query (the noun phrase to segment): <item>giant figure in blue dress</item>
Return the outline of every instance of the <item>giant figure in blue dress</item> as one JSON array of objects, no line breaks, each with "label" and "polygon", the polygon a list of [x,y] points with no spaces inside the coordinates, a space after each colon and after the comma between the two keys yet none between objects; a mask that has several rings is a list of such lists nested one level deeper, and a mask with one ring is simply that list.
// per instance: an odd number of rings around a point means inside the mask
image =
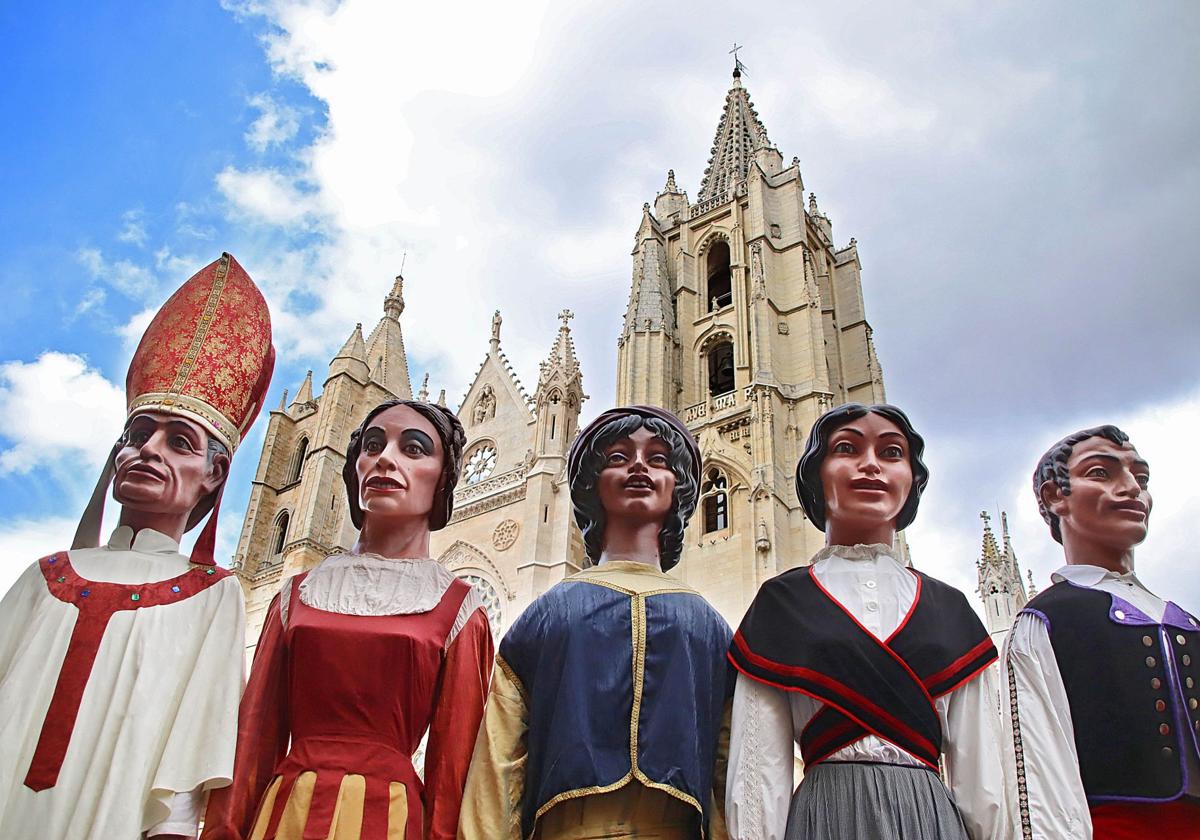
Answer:
[{"label": "giant figure in blue dress", "polygon": [[460,840],[572,840],[649,837],[677,840],[726,836],[720,803],[725,749],[721,737],[733,685],[725,654],[732,634],[726,622],[697,592],[666,572],[680,560],[685,527],[696,505],[701,464],[694,438],[674,415],[656,407],[634,406],[607,411],[580,433],[569,454],[568,479],[590,566],[553,586],[526,609],[502,640],[484,721],[472,760],[459,830]]}]

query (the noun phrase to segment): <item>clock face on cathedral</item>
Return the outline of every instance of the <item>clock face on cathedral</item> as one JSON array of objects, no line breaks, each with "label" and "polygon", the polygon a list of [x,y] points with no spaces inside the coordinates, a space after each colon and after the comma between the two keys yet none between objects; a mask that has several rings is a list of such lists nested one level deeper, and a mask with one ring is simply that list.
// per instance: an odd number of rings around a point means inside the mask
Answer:
[{"label": "clock face on cathedral", "polygon": [[477,446],[467,458],[464,468],[464,477],[468,485],[476,484],[487,478],[493,471],[496,463],[497,453],[495,447],[488,443],[484,443]]}]

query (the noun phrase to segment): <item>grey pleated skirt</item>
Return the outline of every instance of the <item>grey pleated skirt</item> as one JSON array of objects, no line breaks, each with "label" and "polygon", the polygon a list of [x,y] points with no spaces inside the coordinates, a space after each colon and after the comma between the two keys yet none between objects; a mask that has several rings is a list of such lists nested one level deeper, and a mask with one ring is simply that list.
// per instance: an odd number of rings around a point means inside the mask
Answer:
[{"label": "grey pleated skirt", "polygon": [[886,764],[823,762],[807,771],[791,802],[785,840],[958,840],[969,840],[959,812],[941,779],[930,770]]}]

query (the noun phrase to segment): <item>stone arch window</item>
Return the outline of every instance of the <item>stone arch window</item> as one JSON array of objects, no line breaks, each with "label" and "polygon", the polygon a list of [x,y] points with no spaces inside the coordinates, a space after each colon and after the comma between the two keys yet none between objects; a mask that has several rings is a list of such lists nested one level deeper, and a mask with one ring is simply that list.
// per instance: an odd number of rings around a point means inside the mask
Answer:
[{"label": "stone arch window", "polygon": [[494,639],[499,637],[502,623],[502,603],[500,595],[490,581],[478,574],[469,571],[457,574],[460,579],[472,586],[481,597]]},{"label": "stone arch window", "polygon": [[288,483],[292,483],[299,480],[302,476],[309,443],[308,436],[302,436],[298,444],[289,469]]},{"label": "stone arch window", "polygon": [[474,445],[464,458],[463,477],[466,485],[470,486],[481,482],[490,476],[494,471],[497,460],[497,451],[495,445],[490,441],[482,441]]},{"label": "stone arch window", "polygon": [[732,281],[730,251],[728,243],[724,241],[716,241],[708,250],[706,262],[706,291],[705,295],[708,311],[713,311],[732,304]]},{"label": "stone arch window", "polygon": [[711,396],[718,396],[733,391],[735,386],[734,361],[734,347],[731,339],[724,337],[709,347],[707,352],[708,370],[708,389]]},{"label": "stone arch window", "polygon": [[701,488],[701,501],[703,513],[703,526],[705,534],[726,529],[729,524],[728,481],[726,474],[719,467],[710,467],[705,473]]},{"label": "stone arch window", "polygon": [[290,518],[289,512],[285,510],[278,515],[275,522],[271,544],[271,557],[275,558],[282,554],[285,545],[287,540]]}]

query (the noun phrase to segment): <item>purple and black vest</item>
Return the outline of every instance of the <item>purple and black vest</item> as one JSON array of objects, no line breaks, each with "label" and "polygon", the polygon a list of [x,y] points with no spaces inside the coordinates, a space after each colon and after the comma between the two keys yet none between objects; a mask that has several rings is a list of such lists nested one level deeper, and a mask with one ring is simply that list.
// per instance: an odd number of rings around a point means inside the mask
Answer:
[{"label": "purple and black vest", "polygon": [[1184,797],[1188,784],[1186,754],[1200,758],[1200,620],[1169,602],[1160,624],[1121,598],[1099,590],[1061,582],[1040,593],[1021,610],[1044,621],[1068,698],[1084,789],[1091,804],[1113,801],[1164,802]]}]

